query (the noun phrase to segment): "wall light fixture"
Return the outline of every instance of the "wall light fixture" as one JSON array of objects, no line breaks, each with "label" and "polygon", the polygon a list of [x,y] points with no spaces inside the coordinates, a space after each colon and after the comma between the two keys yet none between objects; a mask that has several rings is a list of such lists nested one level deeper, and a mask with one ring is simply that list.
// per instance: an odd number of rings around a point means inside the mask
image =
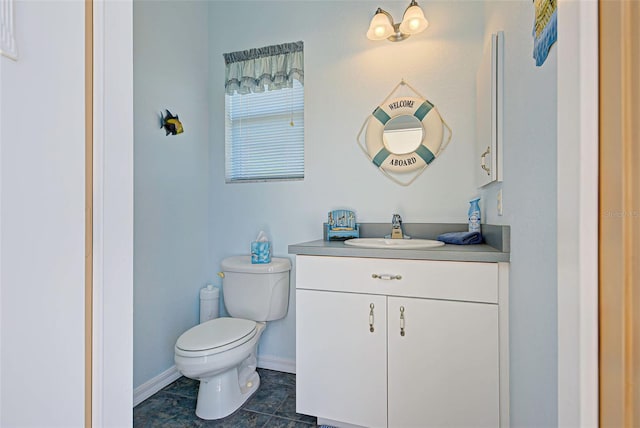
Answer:
[{"label": "wall light fixture", "polygon": [[410,4],[405,11],[403,17],[402,22],[398,24],[394,23],[391,15],[381,8],[378,8],[374,16],[371,21],[370,26],[367,32],[367,37],[371,40],[381,40],[386,39],[395,42],[404,40],[413,34],[419,33],[425,30],[429,24],[422,10],[415,0],[412,0]]}]

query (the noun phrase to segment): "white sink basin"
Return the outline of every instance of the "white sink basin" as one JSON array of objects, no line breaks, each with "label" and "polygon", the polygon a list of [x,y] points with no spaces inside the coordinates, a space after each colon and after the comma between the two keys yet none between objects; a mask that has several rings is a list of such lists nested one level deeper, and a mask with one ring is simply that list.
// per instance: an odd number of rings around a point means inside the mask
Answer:
[{"label": "white sink basin", "polygon": [[355,238],[353,239],[345,240],[344,243],[346,245],[365,248],[386,249],[421,249],[438,247],[444,245],[442,241],[423,239],[399,239],[377,238]]}]

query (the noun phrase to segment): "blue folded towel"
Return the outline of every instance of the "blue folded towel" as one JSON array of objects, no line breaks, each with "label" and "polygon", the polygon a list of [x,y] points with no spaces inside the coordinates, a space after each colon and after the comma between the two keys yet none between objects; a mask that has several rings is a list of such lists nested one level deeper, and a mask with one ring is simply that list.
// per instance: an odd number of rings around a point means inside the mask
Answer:
[{"label": "blue folded towel", "polygon": [[448,232],[450,233],[445,233],[438,236],[437,240],[450,244],[463,245],[468,245],[479,244],[483,242],[482,236],[480,232]]}]

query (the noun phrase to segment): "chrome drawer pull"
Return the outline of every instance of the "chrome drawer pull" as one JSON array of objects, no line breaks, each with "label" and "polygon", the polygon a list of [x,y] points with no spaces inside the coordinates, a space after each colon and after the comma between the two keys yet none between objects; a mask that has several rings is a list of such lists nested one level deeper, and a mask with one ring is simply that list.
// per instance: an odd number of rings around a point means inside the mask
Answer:
[{"label": "chrome drawer pull", "polygon": [[485,160],[486,156],[490,154],[490,146],[488,146],[486,151],[481,155],[481,168],[489,175],[491,174],[490,169],[490,168],[486,166]]},{"label": "chrome drawer pull", "polygon": [[402,278],[402,276],[401,275],[381,274],[375,274],[375,273],[371,275],[373,279],[390,280],[401,280]]},{"label": "chrome drawer pull", "polygon": [[405,336],[405,318],[404,313],[405,309],[404,306],[401,306],[400,309],[400,334],[401,336]]},{"label": "chrome drawer pull", "polygon": [[370,304],[369,323],[369,329],[372,334],[374,331],[374,304],[372,303]]}]

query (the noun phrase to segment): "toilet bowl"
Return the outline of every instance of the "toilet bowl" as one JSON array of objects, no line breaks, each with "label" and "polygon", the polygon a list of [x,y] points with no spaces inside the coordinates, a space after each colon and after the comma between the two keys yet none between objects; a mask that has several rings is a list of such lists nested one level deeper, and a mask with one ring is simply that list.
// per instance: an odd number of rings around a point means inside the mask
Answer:
[{"label": "toilet bowl", "polygon": [[260,378],[256,371],[257,363],[257,345],[268,321],[285,317],[288,306],[290,263],[288,259],[273,258],[270,264],[252,265],[248,256],[223,259],[223,294],[228,311],[232,317],[217,318],[198,325],[184,332],[178,339],[175,346],[175,366],[184,376],[200,381],[195,415],[203,419],[219,419],[234,413],[260,386]]},{"label": "toilet bowl", "polygon": [[175,347],[175,362],[178,369],[184,376],[200,381],[196,410],[196,415],[203,419],[218,419],[229,415],[241,406],[258,388],[260,381],[256,368],[257,358],[256,354],[258,341],[267,324],[243,319],[231,318],[218,318],[199,325],[185,332],[178,340]]}]

